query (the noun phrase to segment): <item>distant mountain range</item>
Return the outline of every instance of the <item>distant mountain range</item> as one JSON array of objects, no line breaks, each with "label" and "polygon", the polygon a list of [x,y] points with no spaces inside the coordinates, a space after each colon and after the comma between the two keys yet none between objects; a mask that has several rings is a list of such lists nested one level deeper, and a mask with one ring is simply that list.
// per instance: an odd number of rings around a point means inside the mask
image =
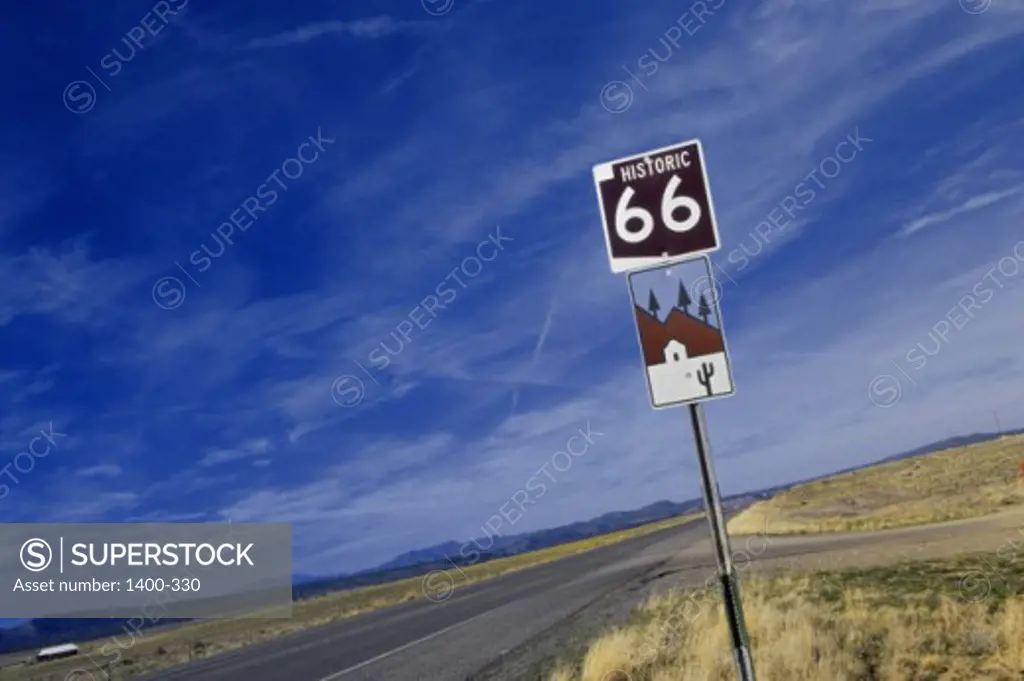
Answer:
[{"label": "distant mountain range", "polygon": [[[480,563],[626,529],[676,516],[702,508],[702,500],[694,499],[682,502],[660,501],[635,511],[611,512],[590,520],[573,523],[569,525],[520,534],[495,537],[480,536],[478,545],[470,543],[473,553],[467,550],[468,558],[459,553],[466,542],[449,541],[404,553],[376,567],[355,573],[315,579],[296,585],[294,591],[298,600],[328,592],[382,583],[422,575],[434,570]],[[742,496],[748,504],[753,497]]]},{"label": "distant mountain range", "polygon": [[[912,450],[887,457],[877,463],[899,460],[934,452],[956,448],[993,440],[1006,436],[1012,436],[1024,434],[1024,429],[1006,431],[974,433],[966,435],[954,436],[938,442],[916,448]],[[852,468],[848,470],[856,470],[859,468]]]},{"label": "distant mountain range", "polygon": [[[633,511],[610,512],[593,519],[554,528],[495,538],[492,546],[473,561],[478,563],[618,531],[700,510],[704,507],[701,498],[680,502],[660,501]],[[448,541],[436,545],[403,553],[377,567],[359,572],[325,577],[299,573],[293,575],[294,584],[293,595],[298,600],[329,592],[356,588],[422,575],[436,569],[443,569],[450,564],[465,565],[470,562],[459,554],[464,543]],[[96,619],[36,619],[0,631],[0,654],[29,650],[71,641],[78,642],[121,633],[124,620]],[[1000,433],[988,432],[957,436],[887,457],[876,462],[723,499],[725,510],[736,510],[800,484],[886,462],[909,458],[936,451],[993,440],[1005,435],[1024,434],[1023,429]]]},{"label": "distant mountain range", "polygon": [[[477,544],[469,544],[483,555],[475,563],[537,550],[630,528],[691,512],[702,507],[702,502],[699,498],[682,502],[660,501],[635,511],[611,512],[590,520],[578,522],[559,527],[514,535],[492,537],[482,533],[477,539]],[[451,541],[402,554],[376,568],[384,571],[452,560],[456,564],[470,562],[460,556],[460,550],[468,541],[462,543]],[[488,551],[480,551],[481,546],[489,546]]]},{"label": "distant mountain range", "polygon": [[772,495],[784,490],[819,479],[856,471],[865,468],[890,462],[897,461],[937,452],[995,440],[1005,436],[1012,436],[1024,434],[1024,429],[1019,429],[999,432],[981,432],[955,436],[886,457],[869,464],[845,468],[824,475],[797,481],[780,486],[759,491]]}]

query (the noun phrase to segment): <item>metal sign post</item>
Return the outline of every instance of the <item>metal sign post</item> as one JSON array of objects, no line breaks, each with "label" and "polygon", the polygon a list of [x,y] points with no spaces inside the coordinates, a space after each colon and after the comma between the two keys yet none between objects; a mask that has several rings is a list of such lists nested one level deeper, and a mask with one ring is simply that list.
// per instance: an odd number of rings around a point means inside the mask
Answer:
[{"label": "metal sign post", "polygon": [[732,640],[733,649],[741,681],[755,681],[755,677],[746,627],[739,590],[739,585],[735,575],[718,486],[713,467],[701,402],[688,404],[695,439],[701,474],[706,511],[714,543],[719,576],[722,584],[724,606]]},{"label": "metal sign post", "polygon": [[740,681],[755,681],[748,637],[701,405],[703,401],[730,396],[735,391],[715,281],[707,254],[719,249],[720,241],[709,188],[703,148],[699,140],[693,140],[596,165],[592,169],[612,273],[627,272],[644,372],[653,409],[688,405],[697,448],[707,515],[714,543],[725,608]]}]

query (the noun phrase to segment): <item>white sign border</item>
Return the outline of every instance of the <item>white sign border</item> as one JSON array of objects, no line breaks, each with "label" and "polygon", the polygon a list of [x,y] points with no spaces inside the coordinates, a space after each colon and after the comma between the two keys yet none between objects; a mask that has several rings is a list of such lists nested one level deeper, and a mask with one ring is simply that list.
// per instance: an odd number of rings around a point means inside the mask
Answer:
[{"label": "white sign border", "polygon": [[[610,268],[613,274],[619,274],[651,269],[658,265],[672,262],[679,259],[692,259],[721,249],[721,239],[707,169],[708,164],[703,145],[698,137],[689,140],[600,163],[592,166],[592,173]],[[613,177],[612,165],[664,152],[695,143],[701,159],[702,173],[716,246],[684,254],[630,259],[629,264],[616,263],[616,259],[613,254],[600,186],[601,181]]]},{"label": "white sign border", "polygon": [[697,399],[677,402],[656,406],[650,379],[645,362],[643,346],[636,320],[635,308],[637,304],[631,282],[634,275],[640,274],[681,265],[692,261],[703,260],[707,271],[708,280],[712,290],[716,291],[711,258],[705,253],[692,257],[688,257],[639,270],[631,270],[625,278],[630,301],[630,312],[633,319],[633,325],[639,352],[640,363],[646,386],[650,405],[653,410],[661,410],[685,406],[690,404],[710,402],[734,396],[737,392],[734,368],[729,350],[722,309],[720,300],[716,300],[715,306],[717,313],[726,362],[730,377],[731,391]]}]

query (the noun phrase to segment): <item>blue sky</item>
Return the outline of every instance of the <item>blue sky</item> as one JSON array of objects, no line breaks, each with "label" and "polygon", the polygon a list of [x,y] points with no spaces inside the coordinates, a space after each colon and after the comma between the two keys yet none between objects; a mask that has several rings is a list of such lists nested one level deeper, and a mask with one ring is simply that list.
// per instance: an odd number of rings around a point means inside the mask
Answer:
[{"label": "blue sky", "polygon": [[[0,151],[0,466],[8,466],[0,512],[5,521],[284,521],[294,523],[296,570],[327,573],[368,567],[407,549],[471,537],[587,422],[603,435],[503,532],[529,531],[652,502],[700,495],[693,449],[684,412],[651,410],[638,357],[626,277],[609,273],[591,175],[595,163],[698,137],[704,145],[723,245],[716,256],[737,394],[708,405],[708,421],[723,492],[740,492],[861,463],[956,432],[1023,425],[1019,314],[1024,288],[1013,246],[1024,236],[1023,8],[1007,0],[961,7],[955,0],[730,3],[700,17],[676,2],[402,2],[202,3],[171,0],[50,8],[34,2],[10,10],[0,29],[7,65]],[[60,435],[44,457],[15,460],[50,423]],[[941,323],[972,290],[976,298],[967,321]],[[800,206],[783,225],[779,205]],[[932,354],[908,360],[918,342]]]}]

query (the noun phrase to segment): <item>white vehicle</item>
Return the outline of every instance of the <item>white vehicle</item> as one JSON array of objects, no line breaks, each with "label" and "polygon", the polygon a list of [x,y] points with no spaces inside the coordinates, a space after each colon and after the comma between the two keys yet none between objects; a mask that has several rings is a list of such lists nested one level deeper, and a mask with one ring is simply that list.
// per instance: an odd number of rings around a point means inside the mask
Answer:
[{"label": "white vehicle", "polygon": [[44,661],[63,658],[73,656],[79,654],[79,649],[77,645],[72,643],[68,643],[42,649],[36,653],[36,661]]}]

